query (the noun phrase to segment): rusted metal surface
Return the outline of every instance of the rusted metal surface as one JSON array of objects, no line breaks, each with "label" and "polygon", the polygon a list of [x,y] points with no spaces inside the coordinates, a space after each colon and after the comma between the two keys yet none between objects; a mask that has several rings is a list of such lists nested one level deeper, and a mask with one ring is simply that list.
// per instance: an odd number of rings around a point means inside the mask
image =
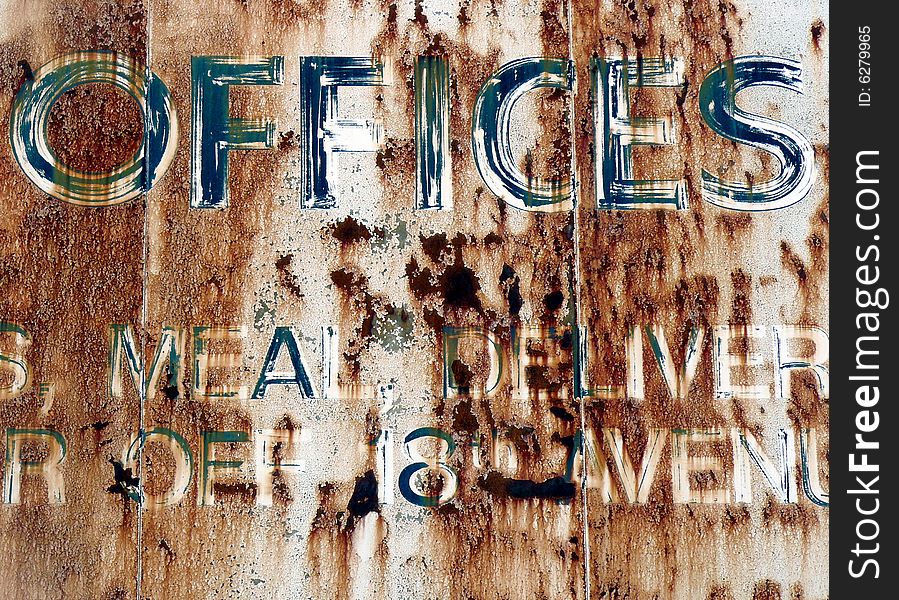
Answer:
[{"label": "rusted metal surface", "polygon": [[[16,94],[44,74],[38,67],[74,51],[113,51],[150,70],[170,94],[168,149],[149,191],[111,206],[81,206],[53,197],[68,181],[32,184],[9,143],[0,143],[0,322],[17,325],[0,334],[4,487],[0,516],[0,598],[633,598],[712,599],[827,598],[826,252],[828,243],[826,5],[811,1],[784,8],[759,2],[354,1],[325,2],[227,1],[67,2],[8,2],[0,29],[1,138],[8,141]],[[803,199],[775,211],[734,210],[702,200],[703,169],[726,181],[766,182],[782,170],[772,154],[723,138],[700,113],[700,87],[721,62],[748,55],[784,57],[801,63],[803,94],[767,85],[742,92],[740,107],[790,125],[814,146],[816,172]],[[634,147],[632,179],[682,181],[680,206],[615,210],[598,206],[596,158],[602,155],[596,64],[624,57],[634,60],[668,59],[673,86],[633,85],[628,96],[633,117],[671,116],[670,144]],[[120,88],[97,82],[64,92],[47,119],[47,139],[61,162],[81,171],[107,172],[150,145],[158,124]],[[556,86],[532,89],[516,105],[508,135],[511,160],[529,189],[526,200],[498,197],[478,152],[490,153],[473,121],[495,108],[480,92],[504,66],[534,56]],[[227,203],[206,208],[198,137],[207,125],[198,94],[210,101],[220,89],[199,75],[251,63],[256,84],[225,87],[226,119],[268,119],[252,149],[227,151]],[[351,146],[364,137],[371,152],[332,152],[327,193],[312,196],[308,107],[334,112],[338,104],[306,102],[326,79],[325,62],[311,57],[352,57],[366,84],[339,87],[339,118],[377,120],[341,138]],[[421,184],[424,110],[438,112],[447,105],[446,127],[436,120],[433,160],[447,162],[444,179]],[[20,496],[10,497],[13,467],[30,461],[50,467],[21,475]],[[16,389],[16,354],[28,364],[28,386]],[[790,469],[778,481],[780,450]]]},{"label": "rusted metal surface", "polygon": [[[139,322],[142,304],[144,205],[140,201],[105,210],[87,210],[49,198],[22,175],[8,142],[0,144],[2,178],[1,321],[18,324],[28,332],[29,341],[4,333],[1,354],[20,353],[31,367],[28,391],[0,402],[5,449],[10,447],[10,429],[56,431],[65,439],[66,454],[55,478],[23,473],[19,502],[11,505],[7,496],[0,515],[4,559],[0,567],[1,595],[6,598],[76,597],[121,598],[133,596],[138,557],[137,507],[104,491],[113,482],[108,458],[117,454],[139,423],[140,405],[135,400],[115,401],[105,396],[107,328],[110,322]],[[147,52],[146,15],[140,3],[99,3],[83,6],[79,3],[45,2],[37,3],[4,3],[2,33],[3,140],[9,140],[9,109],[27,71],[18,61],[27,61],[28,71],[66,52],[88,48],[115,49],[145,61]],[[48,132],[74,166],[96,164],[103,168],[120,160],[124,148],[141,136],[141,120],[122,96],[106,87],[71,94],[53,108]],[[21,460],[57,462],[58,442],[44,435],[34,435],[22,445]],[[108,130],[108,122],[122,121],[125,127]],[[4,475],[10,474],[9,456],[4,459]],[[4,493],[10,493],[10,482],[4,477]],[[9,383],[9,369],[3,369],[4,384]]]}]

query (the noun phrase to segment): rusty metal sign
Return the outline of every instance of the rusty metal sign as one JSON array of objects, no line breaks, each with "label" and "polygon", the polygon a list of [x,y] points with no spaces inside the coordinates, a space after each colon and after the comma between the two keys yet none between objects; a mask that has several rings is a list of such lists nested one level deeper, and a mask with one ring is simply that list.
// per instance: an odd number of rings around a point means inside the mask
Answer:
[{"label": "rusty metal sign", "polygon": [[616,599],[823,599],[828,597],[828,135],[827,6],[823,2],[550,0],[133,1],[9,0],[0,20],[0,170],[0,425],[4,443],[0,513],[0,598]]}]

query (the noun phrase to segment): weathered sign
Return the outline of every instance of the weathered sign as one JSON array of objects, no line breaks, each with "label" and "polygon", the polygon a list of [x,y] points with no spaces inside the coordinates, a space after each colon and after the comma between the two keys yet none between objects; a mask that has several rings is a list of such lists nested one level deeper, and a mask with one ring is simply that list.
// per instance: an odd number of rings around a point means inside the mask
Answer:
[{"label": "weathered sign", "polygon": [[760,0],[664,2],[460,0],[137,2],[45,0],[5,4],[0,28],[3,117],[0,121],[0,422],[5,446],[0,519],[0,598],[67,598],[719,599],[827,598],[829,344],[827,330],[828,164],[827,6],[814,0],[775,6]]}]

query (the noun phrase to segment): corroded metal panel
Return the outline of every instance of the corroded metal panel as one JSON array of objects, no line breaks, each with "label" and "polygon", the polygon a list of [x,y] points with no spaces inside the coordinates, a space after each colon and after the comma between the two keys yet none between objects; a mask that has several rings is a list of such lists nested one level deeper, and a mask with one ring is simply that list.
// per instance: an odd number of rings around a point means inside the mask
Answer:
[{"label": "corroded metal panel", "polygon": [[[579,316],[587,331],[587,381],[594,385],[610,382],[622,387],[614,393],[598,391],[585,402],[586,431],[594,431],[602,467],[587,493],[591,593],[596,597],[734,598],[827,597],[827,548],[828,510],[802,491],[820,480],[826,486],[828,412],[825,387],[811,370],[785,370],[786,354],[809,356],[817,349],[826,361],[828,208],[827,199],[827,65],[822,40],[826,7],[819,3],[798,4],[785,13],[763,2],[602,4],[603,9],[573,20],[574,53],[580,83],[590,80],[590,56],[681,56],[682,86],[640,87],[632,91],[633,115],[670,116],[674,129],[670,145],[634,149],[635,179],[680,180],[688,187],[687,211],[596,211],[596,178],[582,171],[579,218],[581,305]],[[784,56],[801,62],[803,91],[745,91],[739,99],[741,109],[792,124],[813,144],[817,176],[806,198],[786,208],[761,212],[734,211],[702,200],[702,169],[724,180],[759,182],[775,176],[781,168],[772,156],[724,138],[710,127],[700,111],[704,80],[723,60],[752,54]],[[789,461],[783,493],[774,493],[755,464],[745,471],[749,439],[773,460]],[[582,117],[577,156],[594,152],[596,121]],[[821,471],[802,475],[805,452],[815,452]],[[575,113],[589,116],[590,103],[602,100],[578,94]],[[575,3],[575,15],[585,14],[589,3]]]},{"label": "corroded metal panel", "polygon": [[[570,281],[573,259],[572,213],[534,215],[506,208],[486,191],[471,158],[470,117],[479,88],[500,65],[526,55],[567,58],[567,37],[546,38],[538,6],[484,6],[460,30],[458,18],[437,7],[410,3],[329,5],[317,15],[307,6],[290,13],[276,3],[153,5],[152,68],[174,88],[178,106],[190,105],[190,55],[264,56],[266,52],[285,55],[282,85],[232,88],[232,116],[277,119],[277,135],[273,149],[230,154],[230,206],[224,210],[191,210],[185,201],[190,174],[189,140],[184,138],[170,177],[150,193],[148,292],[150,337],[164,325],[230,327],[243,358],[228,381],[245,384],[244,398],[205,399],[189,393],[173,399],[161,393],[147,399],[147,425],[175,429],[198,449],[203,430],[241,431],[254,440],[231,449],[239,460],[251,462],[270,429],[284,437],[284,461],[305,466],[278,469],[273,478],[245,472],[212,484],[215,506],[198,506],[195,486],[184,500],[190,508],[149,510],[144,521],[144,591],[148,596],[211,595],[223,587],[242,590],[247,597],[355,598],[373,594],[401,598],[490,597],[583,597],[582,511],[578,503],[510,498],[504,476],[541,481],[564,475],[565,447],[552,439],[575,428],[549,415],[549,398],[512,398],[508,357],[500,367],[502,388],[488,399],[472,394],[443,395],[444,327],[490,329],[508,349],[511,329],[524,323],[522,309],[545,329],[564,324],[564,311],[546,309],[544,298]],[[339,89],[341,118],[378,118],[384,142],[375,152],[334,154],[330,209],[304,210],[306,143],[304,131],[305,56],[361,56],[361,66],[381,63],[383,84]],[[453,210],[416,211],[414,124],[417,56],[431,53],[447,61],[448,122]],[[419,507],[401,494],[402,474],[414,462],[403,448],[407,435],[437,429],[456,446],[444,470],[415,469],[425,485],[440,486],[441,477],[457,477],[455,499],[439,507]],[[274,384],[255,400],[253,386],[278,328],[291,328],[310,373],[310,391]],[[549,106],[540,133],[541,151],[566,124],[564,97],[541,99]],[[501,443],[519,448],[519,468],[501,476],[491,455],[493,427]],[[429,435],[408,448],[426,454],[440,438]],[[463,386],[481,386],[488,370],[471,363],[472,380]],[[477,336],[462,351],[479,354]],[[377,491],[393,498],[379,507]],[[514,572],[531,573],[528,578],[502,576]],[[556,5],[558,24],[566,17]]]},{"label": "corroded metal panel", "polygon": [[[146,14],[141,2],[4,2],[0,30],[3,117],[0,121],[0,147],[2,234],[0,241],[0,352],[3,358],[0,424],[4,432],[3,503],[0,512],[0,596],[7,598],[133,598],[137,576],[138,507],[121,495],[105,491],[116,483],[109,459],[115,459],[139,426],[140,402],[112,399],[107,392],[107,334],[110,322],[140,322],[143,294],[144,203],[139,200],[119,206],[93,210],[60,201],[28,181],[14,155],[10,129],[12,100],[44,75],[41,66],[68,53],[84,50],[114,50],[145,64],[147,51]],[[61,94],[44,120],[48,138],[64,162],[80,172],[103,171],[129,158],[140,145],[143,128],[140,111],[126,89],[103,83],[88,83]]]},{"label": "corroded metal panel", "polygon": [[[0,25],[8,119],[2,119],[3,296],[0,300],[0,405],[6,448],[0,542],[0,597],[179,598],[827,598],[827,153],[826,6],[814,0],[775,10],[761,2],[355,1],[148,1],[142,4],[42,2],[9,8],[23,17]],[[37,92],[83,65],[96,84],[61,83],[58,101]],[[41,159],[78,172],[47,171]]]}]

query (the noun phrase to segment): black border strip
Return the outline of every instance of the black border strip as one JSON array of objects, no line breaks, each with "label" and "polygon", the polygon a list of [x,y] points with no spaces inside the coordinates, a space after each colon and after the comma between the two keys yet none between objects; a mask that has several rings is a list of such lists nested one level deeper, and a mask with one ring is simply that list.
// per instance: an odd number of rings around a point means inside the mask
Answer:
[{"label": "black border strip", "polygon": [[[899,598],[899,564],[896,560],[896,532],[889,518],[894,508],[897,470],[892,463],[899,458],[896,447],[897,416],[892,392],[895,351],[895,311],[883,294],[896,290],[897,254],[895,212],[891,210],[895,195],[896,164],[890,137],[896,119],[887,113],[895,105],[890,95],[891,57],[896,51],[896,32],[887,15],[888,3],[858,2],[832,2],[830,6],[830,203],[831,225],[830,266],[830,359],[831,381],[830,406],[830,598]],[[877,465],[877,470],[852,470],[851,462]],[[884,307],[866,306],[869,294]],[[873,446],[858,448],[857,435]],[[866,168],[857,172],[857,161],[880,169]],[[859,354],[859,348],[877,353]],[[875,403],[875,387],[880,397]]]}]

